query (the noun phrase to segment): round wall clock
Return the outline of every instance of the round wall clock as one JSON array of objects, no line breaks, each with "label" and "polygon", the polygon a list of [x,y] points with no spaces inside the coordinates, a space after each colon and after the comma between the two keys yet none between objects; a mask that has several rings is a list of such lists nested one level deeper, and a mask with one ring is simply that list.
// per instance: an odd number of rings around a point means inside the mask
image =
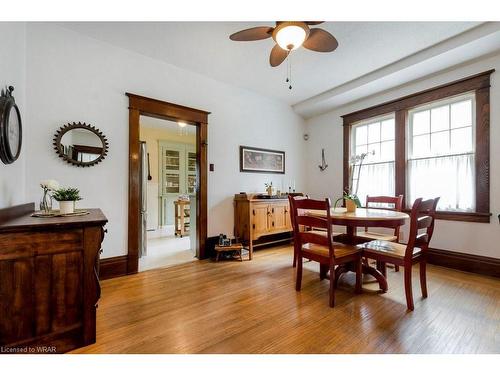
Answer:
[{"label": "round wall clock", "polygon": [[0,158],[4,164],[10,164],[17,160],[21,152],[22,138],[22,124],[19,110],[12,95],[14,88],[13,86],[9,86],[7,90],[2,92],[0,99]]}]

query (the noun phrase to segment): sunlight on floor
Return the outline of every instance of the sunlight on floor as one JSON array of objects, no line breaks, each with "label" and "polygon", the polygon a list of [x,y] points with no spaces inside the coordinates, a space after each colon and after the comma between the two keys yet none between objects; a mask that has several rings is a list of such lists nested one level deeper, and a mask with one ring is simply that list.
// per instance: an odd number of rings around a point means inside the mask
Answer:
[{"label": "sunlight on floor", "polygon": [[156,268],[160,268],[184,263],[196,260],[194,254],[190,248],[190,241],[189,237],[180,238],[173,236],[168,236],[166,237],[154,238],[148,239],[147,255],[139,259],[139,271],[143,271]]}]

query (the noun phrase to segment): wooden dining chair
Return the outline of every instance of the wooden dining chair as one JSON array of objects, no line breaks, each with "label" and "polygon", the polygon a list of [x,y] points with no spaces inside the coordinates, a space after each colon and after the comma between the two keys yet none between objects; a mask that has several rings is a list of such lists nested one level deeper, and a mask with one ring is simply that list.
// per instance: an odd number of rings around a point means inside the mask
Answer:
[{"label": "wooden dining chair", "polygon": [[[291,209],[292,205],[291,199],[299,200],[303,199],[307,199],[310,197],[307,195],[303,196],[303,195],[298,196],[298,195],[293,196],[289,195],[290,211],[290,215],[292,230],[294,226],[294,220],[295,218]],[[311,232],[326,236],[327,234],[326,229],[320,228],[309,227],[301,226],[303,231],[311,231]],[[298,254],[298,250],[296,245],[298,241],[294,241],[294,250],[293,263],[292,265],[295,269],[297,262]],[[344,235],[339,232],[332,232],[332,237],[334,240],[338,237]],[[300,209],[299,212],[300,215]]]},{"label": "wooden dining chair", "polygon": [[[324,201],[309,199],[296,199],[290,196],[290,203],[293,216],[294,244],[297,250],[297,255],[296,290],[300,292],[302,279],[303,263],[303,258],[318,262],[320,265],[320,279],[324,279],[328,271],[330,284],[329,291],[329,303],[330,307],[334,307],[335,301],[335,267],[339,265],[352,264],[353,268],[356,272],[356,294],[361,292],[362,274],[361,251],[360,247],[333,242],[332,235],[332,220],[330,214],[331,203],[328,197]],[[312,217],[307,215],[307,210],[322,210],[327,212],[327,218]],[[308,231],[303,228],[310,227],[322,229],[326,234],[320,231]]]},{"label": "wooden dining chair", "polygon": [[[306,199],[310,198],[306,195],[307,196],[295,196],[289,195],[288,198],[289,199],[290,211],[289,209],[291,222],[292,228],[292,232],[294,227],[295,216],[292,209],[292,200],[299,200]],[[298,253],[297,244],[298,242],[294,239],[293,243],[294,245],[294,249],[293,262],[292,266],[295,268],[297,263]]]},{"label": "wooden dining chair", "polygon": [[363,249],[363,255],[371,259],[374,259],[382,264],[382,272],[386,277],[386,270],[385,263],[391,263],[397,265],[404,266],[404,277],[407,306],[410,311],[414,309],[412,286],[412,265],[419,262],[420,274],[420,281],[422,297],[427,298],[426,272],[427,254],[428,247],[433,234],[436,209],[438,202],[440,197],[423,201],[420,197],[414,203],[412,209],[410,219],[411,220],[409,238],[407,245],[381,240],[376,240],[360,245]]},{"label": "wooden dining chair", "polygon": [[[382,233],[370,230],[371,229],[365,226],[364,231],[357,232],[357,236],[366,241],[377,240],[396,242],[399,242],[400,234],[400,226],[388,226],[383,228],[395,229],[394,230],[393,234]],[[393,205],[393,207],[372,207],[373,208],[391,210],[399,212],[402,212],[403,194],[395,197],[389,196],[367,196],[366,201],[365,207],[370,209],[371,203]],[[395,265],[394,267],[396,272],[400,271],[399,270],[399,266]]]}]

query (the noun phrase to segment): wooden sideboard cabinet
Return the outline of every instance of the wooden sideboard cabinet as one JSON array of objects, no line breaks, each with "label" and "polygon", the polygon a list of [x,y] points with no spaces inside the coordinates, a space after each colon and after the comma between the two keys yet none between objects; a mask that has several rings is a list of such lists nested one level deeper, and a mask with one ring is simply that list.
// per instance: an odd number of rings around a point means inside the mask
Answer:
[{"label": "wooden sideboard cabinet", "polygon": [[0,210],[0,353],[60,353],[93,343],[96,339],[96,308],[100,293],[98,274],[99,255],[104,234],[104,226],[108,221],[99,209],[90,209],[89,215],[70,217],[40,218],[30,217],[34,209],[34,203]]},{"label": "wooden sideboard cabinet", "polygon": [[287,198],[271,199],[261,199],[255,198],[255,195],[247,194],[236,194],[234,199],[235,205],[235,228],[234,232],[235,236],[249,245],[249,258],[252,259],[253,255],[254,242],[262,237],[281,233],[292,232],[289,203]]}]

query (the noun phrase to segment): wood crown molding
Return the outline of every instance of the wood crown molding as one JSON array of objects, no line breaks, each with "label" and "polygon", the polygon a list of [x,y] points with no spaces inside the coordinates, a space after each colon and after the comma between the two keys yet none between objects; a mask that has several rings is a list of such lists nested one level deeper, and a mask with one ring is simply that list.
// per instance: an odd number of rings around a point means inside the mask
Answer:
[{"label": "wood crown molding", "polygon": [[168,118],[175,121],[180,118],[188,118],[195,123],[203,123],[207,125],[209,112],[202,110],[191,108],[176,104],[130,93],[125,93],[129,98],[129,110],[138,110],[141,114],[145,114],[151,117],[159,118],[163,119]]}]

